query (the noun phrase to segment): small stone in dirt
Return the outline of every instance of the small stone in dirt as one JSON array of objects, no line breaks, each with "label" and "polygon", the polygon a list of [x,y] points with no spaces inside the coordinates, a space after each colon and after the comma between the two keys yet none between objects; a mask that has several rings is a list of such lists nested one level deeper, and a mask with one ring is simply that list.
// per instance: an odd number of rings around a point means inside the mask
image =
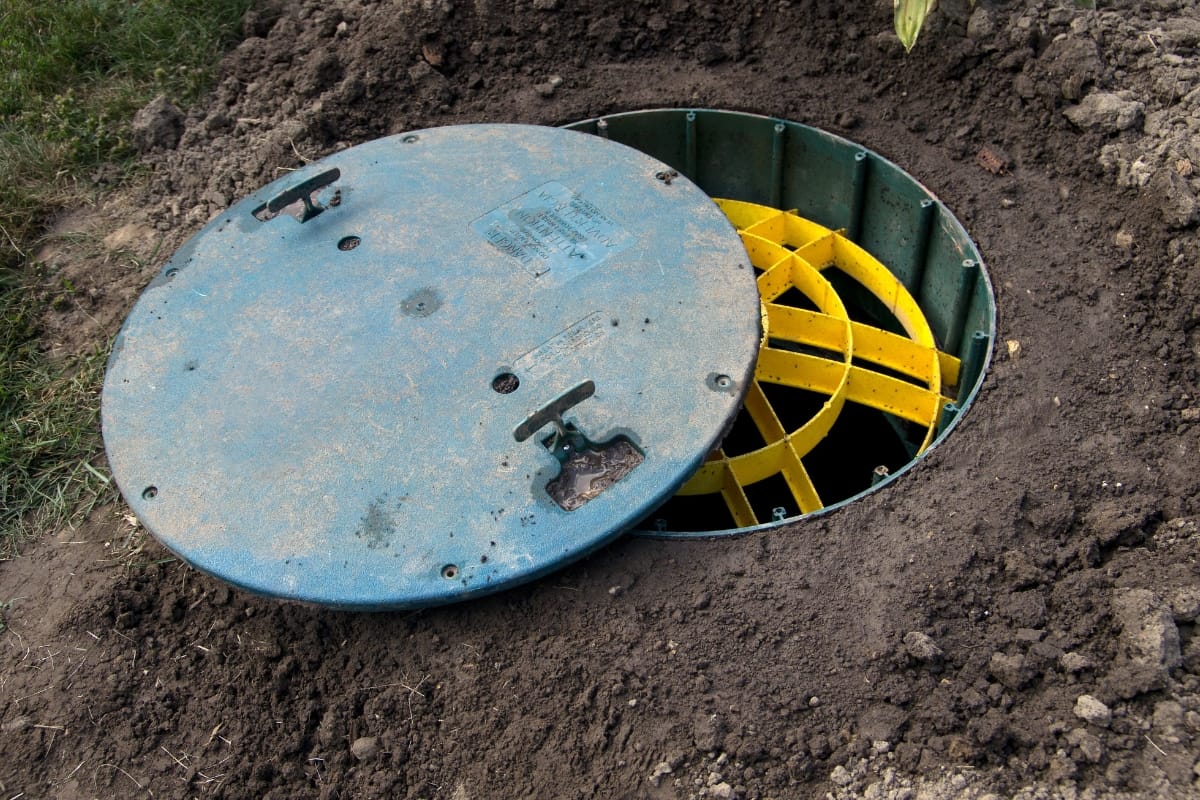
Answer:
[{"label": "small stone in dirt", "polygon": [[905,650],[916,661],[924,663],[938,663],[944,658],[944,652],[931,637],[921,631],[909,631],[904,637]]},{"label": "small stone in dirt", "polygon": [[838,765],[830,772],[830,781],[839,786],[846,786],[852,782],[853,778],[849,771],[842,765]]},{"label": "small stone in dirt", "polygon": [[696,48],[695,55],[698,62],[703,66],[711,66],[726,60],[728,56],[724,49],[719,45],[712,42],[703,42]]},{"label": "small stone in dirt", "polygon": [[130,127],[132,141],[136,149],[143,153],[158,149],[173,149],[178,145],[184,129],[184,113],[161,94],[136,113]]},{"label": "small stone in dirt", "polygon": [[721,782],[707,788],[709,796],[718,800],[731,800],[736,796],[733,788],[728,782]]},{"label": "small stone in dirt", "polygon": [[815,708],[821,705],[821,701],[819,697],[815,696],[811,696],[808,700],[808,704],[810,708]]},{"label": "small stone in dirt", "polygon": [[1144,114],[1145,106],[1141,102],[1125,98],[1118,94],[1106,92],[1093,92],[1083,99],[1078,105],[1067,108],[1063,113],[1072,123],[1081,128],[1090,128],[1113,133],[1132,128],[1140,122]]},{"label": "small stone in dirt", "polygon": [[360,761],[367,761],[375,757],[379,751],[379,746],[377,737],[360,737],[352,743],[350,749],[353,756]]},{"label": "small stone in dirt", "polygon": [[1023,655],[1010,656],[1000,652],[995,652],[988,663],[988,671],[1004,686],[1010,689],[1018,690],[1031,683],[1036,676],[1034,670],[1028,665]]},{"label": "small stone in dirt", "polygon": [[1029,664],[1039,672],[1044,672],[1051,669],[1056,665],[1063,654],[1061,649],[1049,642],[1043,642],[1033,643],[1027,650],[1025,654]]},{"label": "small stone in dirt", "polygon": [[717,714],[697,714],[693,721],[693,739],[696,749],[702,751],[711,751],[719,749],[724,739],[725,727],[723,722]]},{"label": "small stone in dirt", "polygon": [[1174,700],[1165,700],[1155,704],[1152,717],[1152,726],[1156,732],[1168,736],[1180,732],[1184,726],[1184,710],[1182,704]]},{"label": "small stone in dirt", "polygon": [[1119,230],[1114,236],[1113,240],[1115,245],[1123,249],[1128,249],[1132,247],[1134,242],[1133,236],[1129,233],[1123,230]]},{"label": "small stone in dirt", "polygon": [[1045,68],[1049,82],[1062,98],[1075,101],[1082,97],[1084,89],[1102,75],[1104,67],[1097,42],[1090,37],[1078,37],[1068,36],[1051,42],[1042,53],[1038,60]]},{"label": "small stone in dirt", "polygon": [[553,11],[557,9],[559,5],[559,0],[533,0],[533,8],[542,11]]},{"label": "small stone in dirt", "polygon": [[831,751],[831,748],[828,737],[818,734],[809,738],[805,743],[808,750],[814,758],[821,759],[828,757]]},{"label": "small stone in dirt", "polygon": [[992,35],[995,30],[995,23],[989,10],[981,5],[975,7],[968,20],[966,30],[968,38],[975,40],[983,39]]},{"label": "small stone in dirt", "polygon": [[1067,741],[1079,748],[1085,759],[1091,763],[1098,763],[1103,756],[1103,745],[1099,738],[1083,729],[1074,729],[1067,734]]},{"label": "small stone in dirt", "polygon": [[964,763],[971,762],[977,759],[981,752],[981,748],[964,735],[952,735],[946,739],[946,753],[953,761]]},{"label": "small stone in dirt", "polygon": [[839,127],[845,130],[852,130],[861,124],[861,118],[853,112],[844,110],[838,113],[835,118],[835,124]]},{"label": "small stone in dirt", "polygon": [[1074,710],[1076,716],[1090,723],[1106,727],[1111,721],[1111,711],[1107,705],[1090,695],[1085,694],[1078,697]]},{"label": "small stone in dirt", "polygon": [[1114,592],[1111,604],[1113,615],[1121,626],[1121,640],[1132,663],[1157,669],[1169,670],[1179,666],[1182,660],[1179,633],[1170,610],[1162,599],[1152,591],[1145,589],[1125,589]]},{"label": "small stone in dirt", "polygon": [[648,779],[651,784],[658,787],[663,777],[672,773],[674,769],[666,762],[660,762],[654,769]]},{"label": "small stone in dirt", "polygon": [[1158,205],[1164,221],[1172,228],[1185,228],[1200,220],[1200,204],[1191,188],[1189,181],[1173,169],[1164,166],[1152,175],[1145,189]]},{"label": "small stone in dirt", "polygon": [[1103,678],[1097,688],[1098,696],[1106,698],[1110,704],[1119,699],[1128,700],[1143,694],[1159,691],[1167,687],[1170,679],[1168,672],[1160,666],[1129,661],[1109,666],[1109,671]]},{"label": "small stone in dirt", "polygon": [[1063,755],[1055,755],[1050,760],[1049,767],[1046,773],[1046,779],[1052,783],[1059,783],[1071,779],[1076,775],[1078,768],[1075,762],[1071,759]]},{"label": "small stone in dirt", "polygon": [[[1169,602],[1175,621],[1185,623],[1194,622],[1200,615],[1200,587],[1185,587],[1176,590],[1168,596]],[[1184,418],[1192,417],[1194,419],[1200,418],[1200,413],[1190,415],[1185,415]],[[1184,411],[1200,411],[1200,408],[1191,408]]]}]

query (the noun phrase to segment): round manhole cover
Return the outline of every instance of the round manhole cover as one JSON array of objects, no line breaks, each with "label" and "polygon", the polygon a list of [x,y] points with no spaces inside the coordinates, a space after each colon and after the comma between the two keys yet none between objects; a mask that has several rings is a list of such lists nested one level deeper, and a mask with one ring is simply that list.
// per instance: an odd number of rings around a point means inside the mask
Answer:
[{"label": "round manhole cover", "polygon": [[215,219],[176,254],[142,295],[118,336],[106,375],[102,411],[106,449],[115,476],[134,512],[159,540],[194,566],[253,592],[340,607],[401,608],[449,602],[530,580],[584,554],[629,528],[679,488],[728,430],[750,383],[761,334],[754,270],[733,226],[700,190],[668,166],[623,145],[560,129],[502,125],[473,125],[417,131],[350,148],[269,185]]}]

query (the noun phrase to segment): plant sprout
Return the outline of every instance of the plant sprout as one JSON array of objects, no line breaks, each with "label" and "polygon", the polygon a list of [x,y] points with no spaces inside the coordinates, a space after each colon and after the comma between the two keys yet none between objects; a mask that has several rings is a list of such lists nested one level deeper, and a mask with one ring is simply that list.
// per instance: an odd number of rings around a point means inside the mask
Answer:
[{"label": "plant sprout", "polygon": [[895,30],[906,51],[910,52],[915,44],[919,33],[927,16],[936,6],[938,0],[894,0],[894,24]]}]

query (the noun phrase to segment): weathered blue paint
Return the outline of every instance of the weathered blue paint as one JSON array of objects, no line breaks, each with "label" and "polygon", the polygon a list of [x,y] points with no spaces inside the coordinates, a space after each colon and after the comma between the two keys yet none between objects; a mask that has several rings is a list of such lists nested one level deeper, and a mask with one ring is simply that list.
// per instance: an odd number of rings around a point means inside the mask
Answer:
[{"label": "weathered blue paint", "polygon": [[[274,182],[214,219],[170,260],[144,292],[123,326],[106,374],[102,412],[107,453],[117,480],[135,513],[156,537],[193,566],[255,593],[346,608],[382,609],[431,606],[502,589],[549,572],[613,539],[672,494],[695,469],[732,420],[752,371],[760,336],[757,289],[739,238],[715,205],[686,178],[661,179],[665,165],[623,145],[556,128],[473,125],[418,131],[350,148]],[[563,461],[550,447],[619,441],[632,444],[645,458],[630,473],[571,512],[546,493]],[[713,374],[730,377],[719,391],[710,386]]]}]

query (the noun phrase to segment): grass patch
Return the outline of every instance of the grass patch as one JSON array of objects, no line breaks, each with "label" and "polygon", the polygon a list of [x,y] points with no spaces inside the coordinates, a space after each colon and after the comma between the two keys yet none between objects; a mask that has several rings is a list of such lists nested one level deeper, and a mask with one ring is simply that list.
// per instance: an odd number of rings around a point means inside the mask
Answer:
[{"label": "grass patch", "polygon": [[160,93],[184,105],[197,99],[210,85],[219,56],[232,43],[249,0],[6,0],[0,4],[0,265],[11,267],[20,263],[46,217],[78,195],[90,171],[100,164],[126,161],[130,157],[129,128],[134,111]]},{"label": "grass patch", "polygon": [[46,223],[57,211],[92,199],[99,190],[91,177],[104,164],[106,174],[122,174],[133,162],[129,130],[134,112],[159,93],[186,107],[210,87],[219,56],[235,41],[241,20],[252,0],[0,0],[0,455],[0,559],[11,558],[29,536],[77,521],[97,504],[116,496],[100,457],[99,398],[108,343],[98,343],[93,353],[66,363],[48,358],[40,346],[37,323],[49,294],[30,256]]},{"label": "grass patch", "polygon": [[17,290],[7,292],[0,301],[0,390],[0,488],[0,561],[14,556],[22,543],[48,528],[77,523],[98,504],[115,498],[115,487],[99,459],[101,445],[98,417],[106,347],[102,347],[69,365],[57,364],[40,352],[34,324],[35,303],[30,301],[32,294]]}]

